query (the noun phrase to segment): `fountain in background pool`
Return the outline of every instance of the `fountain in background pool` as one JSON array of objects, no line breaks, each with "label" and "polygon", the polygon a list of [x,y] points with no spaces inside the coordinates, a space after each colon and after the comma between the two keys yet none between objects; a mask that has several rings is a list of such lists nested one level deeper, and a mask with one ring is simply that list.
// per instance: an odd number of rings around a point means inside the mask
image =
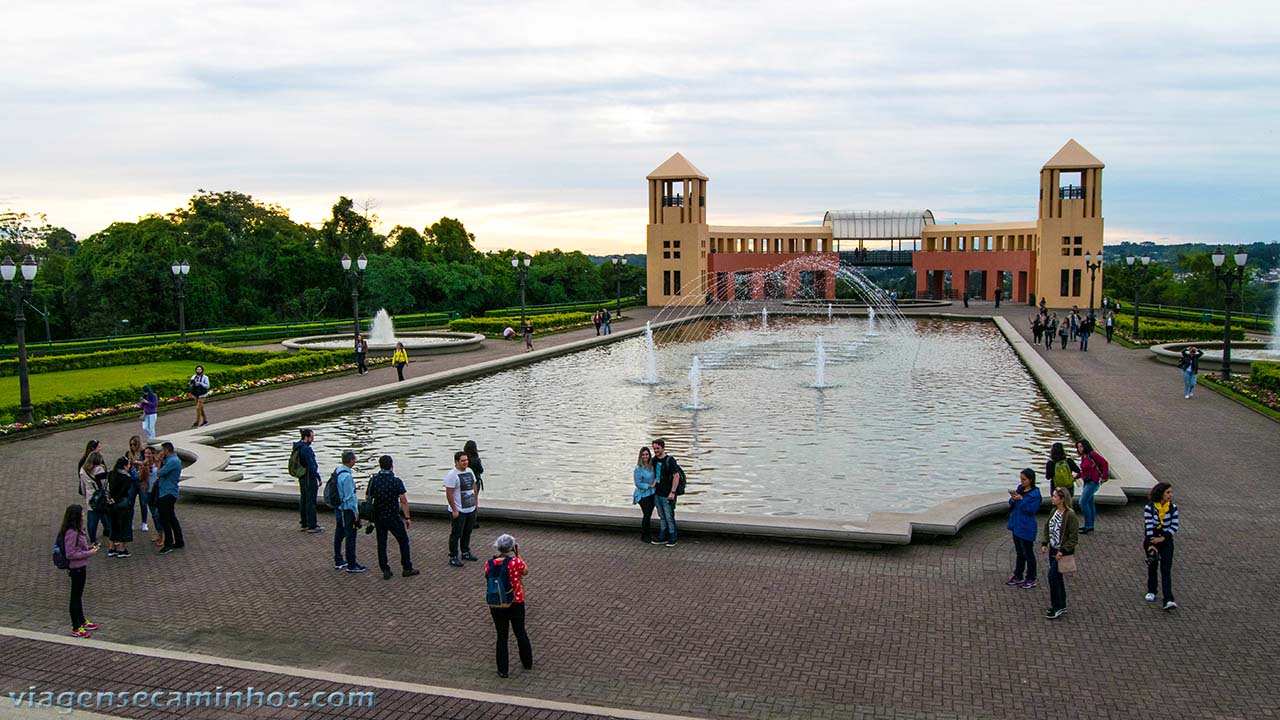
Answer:
[{"label": "fountain in background pool", "polygon": [[[411,332],[396,334],[392,318],[385,309],[379,309],[373,318],[366,339],[370,353],[390,353],[395,349],[397,342],[402,343],[410,355],[422,355],[447,353],[479,349],[484,339],[482,334],[436,331],[432,332]],[[354,341],[350,333],[293,338],[285,341],[284,346],[292,350],[352,350]]]}]

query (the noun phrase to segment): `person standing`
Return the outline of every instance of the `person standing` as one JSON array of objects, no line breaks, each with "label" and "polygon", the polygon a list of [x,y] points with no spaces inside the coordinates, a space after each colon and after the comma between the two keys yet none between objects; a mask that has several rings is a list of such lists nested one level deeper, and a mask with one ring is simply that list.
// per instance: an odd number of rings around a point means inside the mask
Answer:
[{"label": "person standing", "polygon": [[633,471],[633,504],[639,504],[643,514],[641,540],[645,543],[652,543],[651,528],[651,518],[655,505],[655,489],[657,483],[651,449],[647,446],[642,446],[639,451],[637,463]]},{"label": "person standing", "polygon": [[1144,549],[1147,554],[1147,593],[1144,600],[1151,602],[1156,601],[1157,574],[1160,574],[1164,610],[1169,611],[1177,608],[1172,589],[1171,572],[1174,553],[1174,536],[1179,530],[1178,506],[1173,502],[1173,492],[1170,484],[1161,482],[1154,486],[1148,495],[1149,502],[1144,508]]},{"label": "person standing", "polygon": [[156,436],[155,425],[159,398],[149,385],[142,386],[142,394],[139,405],[142,415],[142,427],[148,441],[152,440]]},{"label": "person standing", "polygon": [[444,478],[444,484],[447,504],[452,520],[451,530],[449,538],[449,565],[455,567],[464,567],[463,560],[472,561],[479,559],[470,552],[470,540],[474,525],[474,515],[478,505],[474,473],[469,468],[469,460],[465,451],[454,452],[454,466]]},{"label": "person standing", "polygon": [[1001,297],[1002,293],[1001,289],[997,288],[994,294],[994,307],[999,309],[1001,302]]},{"label": "person standing", "polygon": [[522,667],[526,670],[532,669],[533,663],[532,649],[525,626],[525,593],[522,580],[528,573],[527,565],[521,558],[515,539],[510,534],[503,534],[496,539],[495,546],[499,553],[485,563],[486,586],[498,585],[501,589],[495,593],[487,593],[490,613],[496,629],[496,660],[498,675],[503,678],[508,677],[509,664],[508,647],[509,628],[515,634]]},{"label": "person standing", "polygon": [[384,581],[392,578],[387,551],[387,537],[389,532],[398,542],[403,577],[411,577],[421,573],[412,566],[407,530],[411,521],[405,486],[393,472],[393,459],[389,454],[379,457],[379,471],[371,478],[365,496],[373,503],[373,521],[376,532],[378,562]]},{"label": "person standing", "polygon": [[321,481],[316,457],[312,446],[314,439],[314,431],[308,428],[300,429],[300,439],[293,444],[292,457],[290,463],[290,472],[295,474],[299,487],[300,530],[314,534],[322,532],[323,528],[318,525],[316,508],[318,487]]},{"label": "person standing", "polygon": [[1104,322],[1106,341],[1109,345],[1111,343],[1115,325],[1115,316],[1114,312],[1108,309],[1104,317]]},{"label": "person standing", "polygon": [[203,366],[197,365],[195,369],[195,374],[188,379],[188,391],[195,401],[195,421],[191,427],[207,425],[208,421],[204,408],[205,398],[209,393],[211,386],[209,378],[205,375]]},{"label": "person standing", "polygon": [[1109,466],[1105,459],[1093,449],[1088,440],[1082,438],[1077,441],[1076,448],[1080,459],[1078,476],[1083,482],[1083,489],[1080,504],[1084,517],[1084,525],[1080,531],[1082,535],[1093,532],[1097,515],[1095,496],[1101,484],[1109,479]]},{"label": "person standing", "polygon": [[129,473],[130,462],[126,457],[120,457],[116,461],[107,478],[108,500],[108,512],[111,518],[109,533],[109,546],[108,557],[130,557],[131,553],[127,550],[127,543],[132,542],[132,506],[130,502],[130,495],[133,479]]},{"label": "person standing", "polygon": [[1016,558],[1013,575],[1005,583],[1010,586],[1016,586],[1026,589],[1036,588],[1037,567],[1034,544],[1037,537],[1038,527],[1036,519],[1042,500],[1040,492],[1035,483],[1035,471],[1030,468],[1024,468],[1020,474],[1018,487],[1009,491],[1010,496],[1009,503],[1011,511],[1007,526],[1012,534]]},{"label": "person standing", "polygon": [[533,348],[532,337],[533,339],[533,329],[530,321],[526,321],[523,328],[523,337],[525,344],[526,352],[531,351]]},{"label": "person standing", "polygon": [[1198,379],[1198,363],[1204,352],[1195,346],[1190,346],[1182,350],[1178,366],[1182,371],[1184,383],[1184,399],[1191,398]]},{"label": "person standing", "polygon": [[1046,463],[1045,473],[1046,479],[1050,484],[1051,489],[1063,488],[1070,497],[1074,495],[1075,478],[1080,472],[1079,466],[1070,458],[1066,454],[1064,446],[1060,441],[1051,445],[1050,458]]},{"label": "person standing", "polygon": [[148,532],[148,508],[141,479],[141,467],[143,459],[143,444],[140,436],[135,435],[130,438],[128,448],[125,457],[128,461],[128,472],[131,478],[131,485],[128,499],[130,510],[128,519],[131,527],[133,518],[133,506],[139,505],[141,517],[141,531]]},{"label": "person standing", "polygon": [[[474,440],[468,440],[464,445],[463,451],[468,456],[468,467],[475,476],[475,483],[477,498],[484,488],[483,481],[484,468],[478,453],[478,446]],[[473,513],[474,523],[474,528],[480,528],[478,509]]]},{"label": "person standing", "polygon": [[92,631],[98,628],[98,624],[87,621],[83,608],[83,593],[86,585],[88,560],[96,554],[98,548],[90,544],[85,531],[83,507],[77,504],[66,507],[61,525],[60,533],[63,553],[68,562],[68,572],[71,579],[71,589],[69,606],[73,637],[89,638]]},{"label": "person standing", "polygon": [[660,438],[652,440],[652,445],[657,483],[655,487],[655,506],[659,515],[660,527],[658,540],[652,544],[663,544],[667,547],[676,547],[678,535],[675,513],[677,497],[682,491],[684,476],[682,469],[675,458],[666,453],[665,440]]},{"label": "person standing", "polygon": [[157,502],[160,520],[164,528],[164,542],[159,554],[164,555],[185,547],[183,532],[176,515],[176,505],[179,495],[179,487],[182,464],[171,442],[163,442],[161,448],[161,465],[157,474],[158,490],[158,498]]},{"label": "person standing", "polygon": [[601,330],[603,322],[603,317],[602,310],[598,310],[593,314],[592,321],[597,336],[601,336]]},{"label": "person standing", "polygon": [[1067,611],[1065,583],[1059,565],[1063,558],[1073,556],[1078,542],[1078,520],[1071,506],[1071,496],[1061,488],[1055,488],[1052,495],[1053,511],[1044,526],[1044,539],[1042,543],[1042,551],[1048,555],[1049,563],[1048,578],[1051,604],[1045,615],[1046,619],[1057,619]]},{"label": "person standing", "polygon": [[[142,489],[144,501],[150,511],[153,525],[153,534],[152,543],[158,549],[162,547],[164,538],[163,525],[158,512],[158,477],[159,463],[156,451],[151,447],[144,447],[142,458],[139,467],[139,481]],[[144,523],[143,530],[147,529]]]},{"label": "person standing", "polygon": [[402,342],[397,342],[395,350],[392,357],[392,361],[398,375],[398,382],[404,382],[404,370],[409,360],[407,351]]},{"label": "person standing", "polygon": [[79,472],[81,493],[85,500],[85,505],[88,509],[87,516],[87,526],[89,542],[96,547],[98,543],[97,530],[101,522],[104,535],[110,536],[110,518],[108,510],[106,481],[107,471],[98,441],[92,441],[88,444],[94,448],[84,458]]},{"label": "person standing", "polygon": [[366,362],[367,358],[368,346],[367,342],[362,334],[357,333],[354,343],[355,360],[357,365],[358,375],[363,375],[368,373]]},{"label": "person standing", "polygon": [[[334,561],[335,569],[344,570],[350,574],[364,573],[367,569],[356,561],[357,524],[359,520],[358,505],[353,472],[353,468],[356,461],[356,453],[352,450],[345,450],[342,455],[342,463],[334,469],[336,481],[339,504],[335,509],[335,530],[333,542]],[[346,554],[345,562],[342,555],[344,543]]]},{"label": "person standing", "polygon": [[603,310],[602,319],[602,334],[606,336],[611,335],[611,330],[612,314],[607,308]]}]

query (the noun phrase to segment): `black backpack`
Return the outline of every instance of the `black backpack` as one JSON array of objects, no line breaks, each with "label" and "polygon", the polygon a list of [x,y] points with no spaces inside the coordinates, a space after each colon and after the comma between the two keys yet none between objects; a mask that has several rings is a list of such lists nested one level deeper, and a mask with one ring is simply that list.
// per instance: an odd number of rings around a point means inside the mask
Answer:
[{"label": "black backpack", "polygon": [[53,545],[52,558],[54,566],[60,570],[65,570],[69,569],[69,560],[66,554],[65,547],[65,534],[61,532],[57,536]]},{"label": "black backpack", "polygon": [[341,505],[341,498],[338,489],[338,472],[336,468],[331,474],[330,478],[326,482],[324,489],[324,500],[331,508],[336,509]]}]

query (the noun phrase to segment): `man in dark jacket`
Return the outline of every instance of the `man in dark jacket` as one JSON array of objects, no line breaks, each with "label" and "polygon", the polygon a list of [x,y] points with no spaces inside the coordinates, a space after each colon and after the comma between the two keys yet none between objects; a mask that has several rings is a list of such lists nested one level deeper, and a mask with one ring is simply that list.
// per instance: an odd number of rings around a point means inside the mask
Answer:
[{"label": "man in dark jacket", "polygon": [[300,514],[300,530],[312,533],[322,532],[323,528],[318,526],[316,513],[317,493],[320,482],[320,476],[314,451],[311,446],[314,439],[314,430],[304,428],[300,430],[301,440],[294,443],[294,450],[297,454],[297,461],[304,473],[297,477],[300,494],[299,510]]},{"label": "man in dark jacket", "polygon": [[675,518],[676,499],[681,490],[684,474],[676,459],[666,453],[664,439],[654,439],[652,445],[657,483],[655,490],[655,506],[658,511],[660,524],[659,538],[651,544],[663,544],[668,547],[674,547],[677,543],[677,528]]}]

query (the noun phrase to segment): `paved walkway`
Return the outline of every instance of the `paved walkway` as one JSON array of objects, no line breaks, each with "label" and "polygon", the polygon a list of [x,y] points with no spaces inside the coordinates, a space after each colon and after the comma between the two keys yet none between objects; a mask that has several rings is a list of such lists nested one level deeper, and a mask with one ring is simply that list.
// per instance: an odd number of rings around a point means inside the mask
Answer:
[{"label": "paved walkway", "polygon": [[[1167,614],[1144,602],[1140,506],[1102,512],[1098,532],[1083,539],[1080,573],[1069,580],[1069,614],[1055,624],[1042,619],[1048,591],[1004,587],[1012,555],[1002,520],[982,520],[955,537],[876,551],[756,541],[692,538],[671,549],[642,545],[630,534],[534,526],[483,527],[477,538],[513,531],[530,563],[529,619],[537,666],[501,682],[493,672],[492,627],[481,602],[480,569],[453,570],[445,565],[446,524],[416,520],[410,534],[421,577],[384,582],[375,573],[351,576],[331,570],[329,537],[297,534],[294,512],[193,502],[180,505],[189,548],[173,555],[93,560],[85,599],[90,616],[103,624],[95,639],[334,672],[610,707],[725,718],[971,717],[1128,718],[1139,716],[1255,718],[1275,716],[1274,647],[1280,633],[1279,573],[1271,559],[1280,524],[1267,502],[1280,426],[1205,390],[1184,401],[1176,370],[1147,360],[1147,354],[1097,342],[1090,352],[1048,350],[1049,361],[1159,478],[1174,482],[1183,517],[1175,574],[1180,610]],[[0,586],[0,625],[65,633],[67,579],[49,566],[48,550],[60,508],[75,500],[72,464],[90,436],[119,449],[135,424],[120,422],[2,445],[8,478],[0,486],[0,502],[15,510],[0,516],[0,533],[13,547],[7,581]],[[40,675],[42,685],[128,680],[139,686],[203,690],[205,674],[179,666],[172,672],[54,646],[33,649],[4,640],[0,652],[36,659],[0,666],[0,691],[27,689],[33,663],[76,668],[70,675]],[[209,403],[214,420],[393,379],[389,369],[361,378],[351,376]],[[441,707],[426,696],[397,700],[382,717]],[[446,716],[497,715],[490,705],[452,701]],[[1025,329],[1030,310],[1006,306],[1001,312]],[[374,545],[362,534],[359,553],[368,565]],[[190,415],[161,418],[161,429]],[[478,353],[440,361],[479,361]]]}]

